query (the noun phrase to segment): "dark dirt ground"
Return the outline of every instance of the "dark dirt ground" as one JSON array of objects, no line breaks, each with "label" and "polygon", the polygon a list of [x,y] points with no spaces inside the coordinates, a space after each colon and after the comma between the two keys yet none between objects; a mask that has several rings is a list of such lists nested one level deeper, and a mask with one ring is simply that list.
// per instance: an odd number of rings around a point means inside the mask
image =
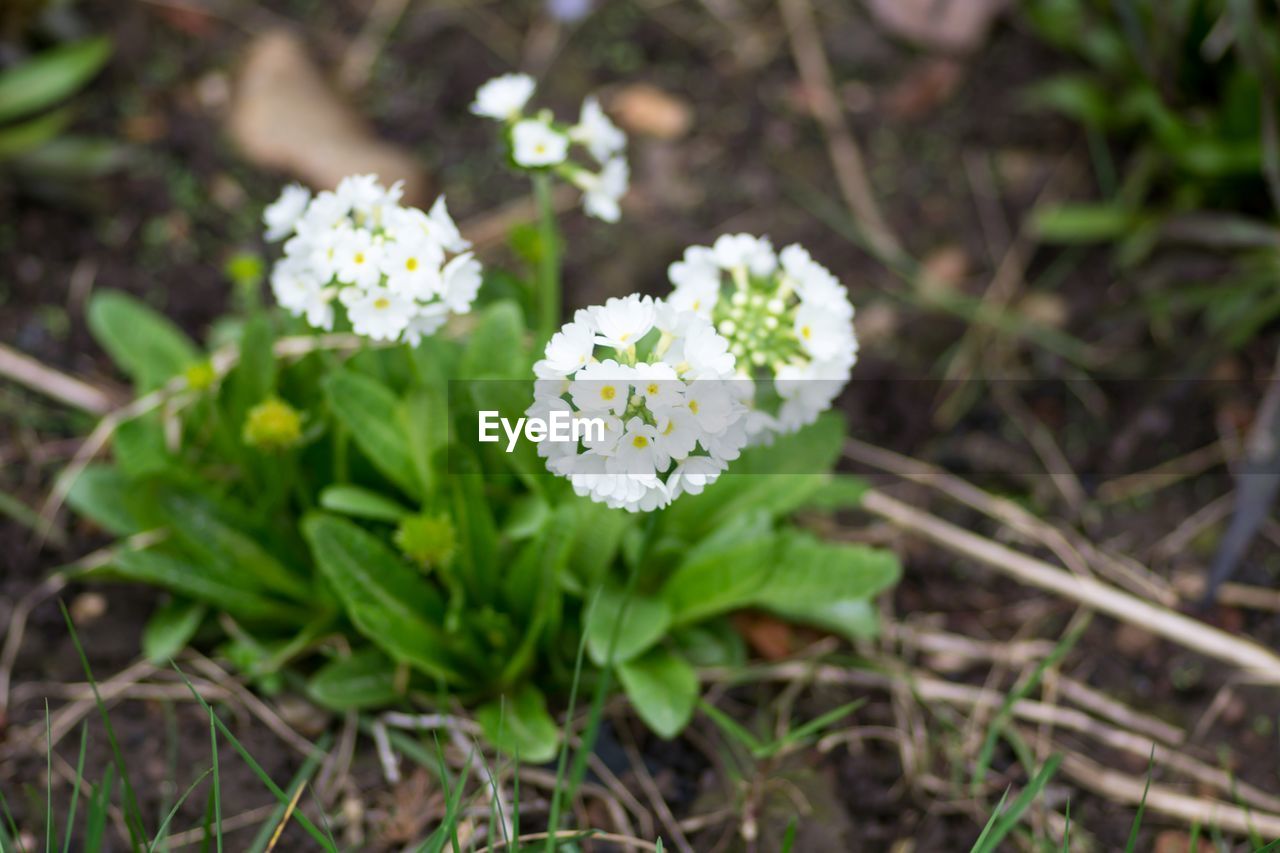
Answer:
[{"label": "dark dirt ground", "polygon": [[[816,215],[814,198],[840,211],[821,134],[809,114],[776,10],[751,2],[743,24],[758,36],[750,51],[699,4],[614,1],[586,21],[553,60],[542,96],[563,111],[591,89],[646,79],[688,100],[698,118],[685,140],[633,140],[633,200],[620,229],[567,216],[569,308],[638,288],[658,292],[681,248],[728,230],[769,233],[777,246],[799,239],[848,284],[858,308],[863,357],[845,403],[856,437],[948,466],[1051,517],[1066,517],[1033,455],[987,393],[949,430],[934,425],[934,378],[965,325],[951,315],[921,307],[905,285]],[[142,296],[198,336],[229,304],[224,264],[236,250],[261,250],[256,217],[284,179],[245,163],[222,133],[222,98],[245,40],[264,27],[282,22],[301,31],[325,67],[337,61],[363,19],[362,3],[228,1],[210,16],[170,3],[85,3],[85,21],[116,39],[117,55],[83,102],[83,125],[127,139],[140,155],[128,172],[76,190],[73,202],[51,203],[46,189],[0,171],[0,340],[79,377],[113,386],[112,369],[85,330],[82,307],[91,288],[121,288]],[[854,4],[820,3],[826,47],[882,206],[912,255],[938,264],[960,257],[962,270],[947,286],[980,295],[1001,257],[990,252],[982,217],[996,210],[1012,234],[1060,162],[1078,171],[1069,195],[1089,195],[1088,160],[1076,130],[1022,109],[1018,87],[1065,64],[1012,21],[1003,22],[976,56],[962,60],[953,91],[935,91],[926,80],[931,59],[882,36]],[[990,375],[1016,377],[1023,400],[1064,442],[1086,485],[1193,450],[1221,436],[1222,423],[1246,424],[1276,343],[1274,330],[1236,354],[1221,351],[1189,320],[1174,346],[1154,340],[1137,305],[1141,282],[1116,273],[1104,251],[1036,251],[1026,278],[1073,336],[1134,357],[1102,367],[1106,414],[1081,418],[1060,387],[1075,368],[1037,347],[1021,346]],[[385,138],[407,145],[427,164],[461,222],[524,191],[488,157],[488,129],[465,112],[474,87],[517,60],[531,3],[483,5],[505,28],[448,7],[410,9],[375,64],[370,84],[357,101]],[[778,770],[816,809],[796,850],[889,849],[905,838],[918,850],[966,849],[980,829],[980,807],[903,784],[903,766],[893,745],[868,740],[861,748],[811,751]],[[1072,610],[922,544],[898,541],[907,571],[888,610],[958,634],[994,639],[1059,636]],[[1065,671],[1141,709],[1191,729],[1230,675],[1203,660],[1099,617],[1066,661]],[[189,703],[126,702],[112,714],[147,814],[159,813],[171,764],[182,787],[208,756],[203,717]],[[0,388],[0,486],[35,506],[90,422],[11,385]],[[1264,790],[1277,791],[1277,696],[1247,687],[1199,743],[1200,751]],[[648,762],[678,818],[715,810],[733,787],[702,748],[723,740],[704,718],[676,745],[641,738]],[[1165,491],[1106,511],[1089,532],[1138,553],[1231,486],[1222,467]],[[157,596],[147,590],[108,587],[86,591],[103,597],[105,611],[79,628],[99,680],[134,660],[140,627]],[[28,529],[0,523],[0,618],[52,568],[104,542],[74,521],[65,551],[34,551]],[[14,673],[14,683],[80,681],[78,663],[55,603],[36,609]],[[1124,844],[1133,811],[1061,783],[1050,789],[1059,802],[1070,795],[1072,821],[1109,850]],[[0,762],[0,780],[18,817],[41,813],[43,757]],[[895,726],[892,704],[881,694],[817,687],[802,694],[797,718],[865,696],[860,725]],[[259,762],[281,782],[297,769],[299,757],[249,720],[235,726]],[[225,761],[223,814],[237,814],[272,802],[242,763]],[[1280,618],[1219,607],[1209,619],[1274,646],[1280,641]],[[778,685],[729,690],[721,705],[743,719],[767,712],[778,699]],[[1240,580],[1274,587],[1280,562],[1272,544],[1256,545]],[[1195,384],[1187,398],[1132,379],[1205,375],[1206,364],[1233,381]],[[1215,540],[1211,532],[1156,571],[1203,568]],[[44,705],[33,695],[0,721],[0,737],[41,719]],[[371,802],[382,784],[375,763],[362,748],[353,777]],[[1118,451],[1110,438],[1153,418],[1156,428]],[[95,724],[87,765],[96,779],[108,756]],[[732,836],[732,821],[693,836],[699,850]],[[1149,815],[1139,848],[1150,850],[1167,823]],[[951,677],[981,685],[986,665],[955,671]],[[869,538],[885,534],[850,515],[849,530]],[[186,806],[176,826],[198,823],[201,803]],[[306,849],[306,838],[291,828],[284,849]],[[973,183],[988,166],[996,198]],[[984,523],[961,512],[953,520],[983,530]],[[58,752],[74,763],[74,736]],[[63,593],[72,608],[85,589]],[[1144,761],[1120,765],[1141,776]],[[769,817],[766,833],[786,824]]]}]

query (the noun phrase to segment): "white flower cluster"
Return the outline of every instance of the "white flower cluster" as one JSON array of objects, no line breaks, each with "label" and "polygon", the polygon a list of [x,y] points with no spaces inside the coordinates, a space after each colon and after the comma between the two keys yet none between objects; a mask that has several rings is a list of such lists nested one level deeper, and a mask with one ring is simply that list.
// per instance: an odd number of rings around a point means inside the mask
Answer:
[{"label": "white flower cluster", "polygon": [[[584,210],[590,215],[608,222],[616,222],[620,216],[619,202],[629,186],[629,169],[624,156],[626,136],[606,115],[595,97],[590,96],[583,102],[578,122],[571,126],[555,122],[550,112],[546,110],[527,117],[524,110],[535,89],[535,81],[525,74],[506,74],[489,81],[479,88],[471,108],[472,113],[505,123],[512,161],[524,169],[549,169],[582,190]],[[599,169],[591,168],[569,159],[574,146],[580,146]]]},{"label": "white flower cluster", "polygon": [[691,311],[708,320],[728,340],[741,376],[758,381],[747,428],[754,441],[768,441],[774,433],[793,432],[812,422],[830,406],[846,384],[857,357],[858,346],[853,324],[854,310],[844,286],[797,243],[776,253],[768,238],[737,234],[720,236],[711,247],[693,246],[685,250],[682,260],[670,264],[669,277],[675,289],[667,300],[678,310]]},{"label": "white flower cluster", "polygon": [[402,191],[399,182],[387,189],[372,175],[346,177],[334,191],[322,191],[313,197],[307,189],[291,184],[264,213],[267,240],[284,240],[284,257],[276,263],[271,275],[271,285],[279,305],[319,329],[332,330],[335,318],[334,301],[341,303],[355,333],[376,341],[403,341],[416,346],[422,337],[435,333],[450,313],[468,313],[481,283],[481,268],[448,212],[442,195],[428,213],[399,204]]},{"label": "white flower cluster", "polygon": [[576,492],[613,507],[646,512],[665,506],[684,493],[697,494],[721,474],[747,443],[746,408],[741,399],[744,384],[734,379],[735,360],[725,339],[704,319],[646,296],[633,295],[580,311],[546,345],[545,358],[535,363],[535,398],[526,415],[550,420],[552,411],[567,411],[573,419],[590,419],[605,425],[602,432],[584,429],[581,442],[541,442],[537,448],[553,473],[569,478]]}]

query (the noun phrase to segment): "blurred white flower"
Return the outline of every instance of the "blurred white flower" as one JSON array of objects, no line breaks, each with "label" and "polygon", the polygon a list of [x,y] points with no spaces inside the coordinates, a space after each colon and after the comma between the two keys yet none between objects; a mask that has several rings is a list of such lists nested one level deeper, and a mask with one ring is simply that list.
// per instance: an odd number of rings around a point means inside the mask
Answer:
[{"label": "blurred white flower", "polygon": [[533,94],[536,85],[533,78],[525,74],[510,73],[489,80],[477,90],[475,99],[470,108],[473,114],[501,121],[507,121],[518,117]]},{"label": "blurred white flower", "polygon": [[569,129],[569,136],[572,141],[584,145],[597,162],[603,164],[625,149],[627,142],[626,136],[607,116],[594,96],[588,96],[583,103],[578,124]]},{"label": "blurred white flower", "polygon": [[422,338],[435,332],[451,313],[467,313],[482,282],[481,266],[465,249],[469,247],[449,215],[442,196],[428,213],[400,205],[402,185],[383,187],[372,174],[345,178],[334,192],[324,191],[311,198],[288,188],[264,218],[277,234],[287,220],[292,223],[284,234],[284,257],[277,261],[269,281],[280,306],[317,329],[332,330],[335,320],[334,302],[342,304],[354,333],[381,341],[403,341],[416,346]]},{"label": "blurred white flower", "polygon": [[571,178],[572,182],[583,191],[583,208],[587,214],[603,221],[613,223],[620,219],[621,212],[620,201],[629,188],[629,166],[623,157],[615,157],[607,162],[598,174],[582,169],[575,171]]},{"label": "blurred white flower", "polygon": [[565,162],[570,142],[568,137],[552,128],[548,123],[535,119],[523,119],[515,124],[511,131],[512,143],[512,156],[517,165],[533,168],[545,167]]},{"label": "blurred white flower", "polygon": [[[634,295],[579,312],[547,345],[544,358],[536,364],[535,400],[525,414],[545,418],[552,410],[569,411],[577,420],[593,419],[604,428],[569,442],[542,441],[537,448],[552,473],[569,478],[577,494],[631,512],[657,510],[685,492],[697,493],[716,478],[739,453],[745,441],[747,409],[734,389],[734,362],[727,343],[706,320],[690,312],[676,312],[649,297]],[[673,362],[668,356],[673,352],[681,353]]]},{"label": "blurred white flower", "polygon": [[[831,406],[848,380],[858,352],[853,323],[854,309],[842,284],[800,245],[792,245],[775,254],[769,239],[743,234],[721,235],[711,247],[689,246],[682,259],[671,264],[668,273],[674,288],[667,302],[713,321],[721,339],[726,339],[740,377],[773,383],[773,393],[756,398],[754,382],[740,386],[753,390],[748,399],[754,410],[743,424],[752,441],[768,441],[775,432],[792,432],[810,423]],[[671,351],[667,360],[695,361],[713,359],[713,352],[696,353],[688,342],[683,349]]]},{"label": "blurred white flower", "polygon": [[269,241],[280,240],[292,232],[303,215],[311,199],[311,191],[298,184],[292,184],[285,187],[278,199],[264,210],[263,221],[267,227],[265,238]]}]

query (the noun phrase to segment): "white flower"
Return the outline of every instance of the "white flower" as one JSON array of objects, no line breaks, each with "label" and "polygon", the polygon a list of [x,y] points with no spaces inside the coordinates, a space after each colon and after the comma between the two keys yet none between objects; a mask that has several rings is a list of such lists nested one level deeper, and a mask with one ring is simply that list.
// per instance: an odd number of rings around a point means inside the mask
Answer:
[{"label": "white flower", "polygon": [[586,323],[571,322],[567,324],[558,332],[553,335],[545,350],[546,358],[538,363],[544,366],[540,375],[564,377],[586,366],[592,358],[595,345],[594,327]]},{"label": "white flower", "polygon": [[394,293],[414,299],[425,300],[442,291],[441,265],[444,257],[444,250],[433,242],[422,240],[417,241],[397,240],[386,245],[381,257],[381,271],[386,277],[387,287]]},{"label": "white flower", "polygon": [[[441,327],[450,313],[467,313],[482,282],[481,266],[470,254],[441,196],[428,213],[400,205],[402,185],[382,186],[372,174],[346,177],[335,192],[325,191],[308,200],[288,188],[272,212],[267,227],[283,228],[286,218],[293,221],[292,233],[271,275],[272,290],[280,305],[295,316],[305,316],[311,326],[331,331],[335,322],[335,302],[343,305],[354,332],[378,340],[402,340],[414,346]],[[294,209],[298,198],[302,198],[302,211]]]},{"label": "white flower", "polygon": [[376,341],[396,340],[409,324],[413,302],[384,288],[376,287],[364,293],[347,290],[343,292],[357,294],[344,300],[354,333]]},{"label": "white flower", "polygon": [[620,201],[629,188],[629,168],[624,158],[616,157],[607,162],[597,175],[584,169],[577,170],[574,174],[573,181],[583,192],[583,206],[586,214],[607,222],[618,222],[621,214]]},{"label": "white flower", "polygon": [[654,302],[651,297],[633,294],[623,298],[610,298],[605,304],[594,309],[592,317],[599,331],[596,340],[597,344],[612,347],[620,351],[631,348],[653,328],[655,316]]},{"label": "white flower", "polygon": [[454,258],[445,265],[442,271],[443,287],[443,301],[450,311],[460,314],[468,313],[482,283],[482,268],[479,262],[468,252]]},{"label": "white flower", "polygon": [[602,165],[626,148],[626,135],[607,117],[595,96],[588,96],[583,102],[578,124],[570,129],[569,134],[572,141],[586,146],[590,154]]},{"label": "white flower", "polygon": [[[534,402],[526,413],[530,416],[564,408],[580,423],[596,422],[596,428],[556,449],[538,447],[551,472],[569,478],[576,493],[612,507],[638,512],[661,508],[684,492],[697,493],[716,477],[745,445],[747,410],[742,392],[734,391],[734,361],[728,342],[718,336],[710,322],[690,312],[678,313],[662,302],[634,295],[581,311],[553,337],[535,368]],[[616,355],[598,360],[597,348]],[[686,352],[695,354],[696,366],[683,359]],[[667,358],[671,352],[681,353],[675,362]]]},{"label": "white flower", "polygon": [[473,114],[501,121],[508,121],[519,115],[533,94],[536,85],[534,79],[525,74],[509,73],[489,80],[478,89],[470,109]]},{"label": "white flower", "polygon": [[[742,425],[715,437],[718,455],[729,458],[736,454],[733,440],[769,441],[772,433],[794,431],[810,423],[831,406],[847,382],[858,353],[853,321],[854,310],[844,286],[800,245],[791,245],[775,254],[769,239],[746,234],[721,235],[711,247],[689,247],[680,261],[672,263],[667,272],[674,288],[668,302],[677,308],[692,311],[712,321],[717,335],[710,338],[690,326],[683,342],[667,351],[664,359],[693,376],[701,368],[715,374],[723,369],[726,357],[733,359],[738,373],[746,379],[772,381],[774,393],[757,395],[755,382],[741,382],[742,397],[753,409]],[[718,350],[718,340],[728,340],[728,354]]]},{"label": "white flower", "polygon": [[568,154],[569,144],[568,137],[554,129],[548,123],[535,119],[524,119],[515,124],[511,131],[512,141],[512,157],[518,165],[531,168],[546,167],[564,162]]},{"label": "white flower", "polygon": [[311,192],[297,183],[285,187],[278,199],[264,210],[263,220],[267,228],[265,236],[268,241],[280,240],[293,232],[311,200]]}]

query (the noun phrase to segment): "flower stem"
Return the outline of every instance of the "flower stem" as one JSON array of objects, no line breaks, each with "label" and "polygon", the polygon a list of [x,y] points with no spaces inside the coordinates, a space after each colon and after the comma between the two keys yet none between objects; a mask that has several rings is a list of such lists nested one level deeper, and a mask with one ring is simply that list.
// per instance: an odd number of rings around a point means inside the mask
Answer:
[{"label": "flower stem", "polygon": [[553,204],[550,175],[545,172],[534,172],[531,176],[538,216],[540,250],[537,289],[539,338],[541,343],[548,341],[559,326],[561,305],[560,241]]}]

